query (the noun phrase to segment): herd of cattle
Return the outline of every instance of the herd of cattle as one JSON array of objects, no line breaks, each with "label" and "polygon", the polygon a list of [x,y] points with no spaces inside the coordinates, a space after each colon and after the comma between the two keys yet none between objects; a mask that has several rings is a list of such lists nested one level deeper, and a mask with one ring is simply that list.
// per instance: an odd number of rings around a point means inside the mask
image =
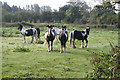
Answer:
[{"label": "herd of cattle", "polygon": [[[45,37],[45,41],[43,45],[47,44],[48,42],[48,52],[52,51],[53,49],[52,45],[53,47],[53,41],[55,38],[55,36],[57,41],[57,38],[58,40],[57,35],[59,35],[59,39],[61,44],[61,49],[60,51],[62,54],[63,50],[63,46],[64,48],[64,54],[66,51],[66,43],[68,40],[68,32],[66,28],[66,26],[62,26],[62,28],[60,29],[56,27],[53,25],[47,25],[47,27],[46,25],[47,29],[44,36]],[[85,39],[86,43],[85,47],[87,47],[88,42],[87,38],[89,34],[90,30],[90,27],[86,27],[86,29],[82,31],[74,30],[70,32],[70,46],[72,42],[72,47],[75,48],[76,48],[75,43],[75,39],[82,40],[82,48],[84,48],[84,41]],[[40,29],[38,28],[33,28],[32,26],[28,29],[25,28],[22,24],[18,24],[18,28],[23,36],[24,38],[24,43],[26,43],[25,35],[26,36],[32,36],[31,44],[32,42],[33,44],[34,37],[34,35],[37,43],[38,39],[40,39]]]}]

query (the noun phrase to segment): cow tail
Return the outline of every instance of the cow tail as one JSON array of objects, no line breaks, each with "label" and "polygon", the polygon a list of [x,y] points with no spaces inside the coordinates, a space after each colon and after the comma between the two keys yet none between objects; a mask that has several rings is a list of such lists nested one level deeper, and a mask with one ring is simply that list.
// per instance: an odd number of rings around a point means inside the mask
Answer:
[{"label": "cow tail", "polygon": [[71,31],[70,33],[70,45],[71,47],[72,38],[73,36],[71,35],[73,35]]},{"label": "cow tail", "polygon": [[38,38],[40,41],[40,29],[38,27],[37,29],[38,33],[37,31]]},{"label": "cow tail", "polygon": [[37,36],[37,29],[35,32],[36,43],[38,41]]},{"label": "cow tail", "polygon": [[40,39],[40,31],[39,29],[38,36],[39,41]]},{"label": "cow tail", "polygon": [[44,46],[47,44],[47,40],[46,39],[43,45]]}]

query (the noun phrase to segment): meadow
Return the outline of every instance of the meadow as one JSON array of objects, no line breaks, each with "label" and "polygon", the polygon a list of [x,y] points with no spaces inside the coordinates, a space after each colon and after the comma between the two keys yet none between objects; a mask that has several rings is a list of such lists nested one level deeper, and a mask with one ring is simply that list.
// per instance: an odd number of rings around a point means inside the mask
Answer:
[{"label": "meadow", "polygon": [[[39,41],[39,43],[30,43],[31,39],[31,37],[26,37],[26,43],[22,43],[24,42],[22,35],[21,35],[19,30],[17,30],[17,26],[15,27],[4,27],[6,26],[2,27],[3,34],[2,35],[2,77],[5,78],[29,78],[73,78],[84,78],[86,77],[88,73],[92,71],[92,66],[90,62],[91,59],[93,54],[90,52],[99,52],[103,51],[107,54],[110,54],[110,51],[111,49],[109,45],[109,41],[115,43],[113,44],[118,45],[118,29],[111,29],[91,28],[90,34],[88,38],[88,48],[81,48],[81,41],[76,41],[75,43],[77,48],[75,49],[71,48],[68,39],[67,44],[66,53],[60,53],[60,42],[55,39],[53,45],[53,50],[52,52],[48,52],[47,49],[47,45],[43,46],[44,45],[40,43],[42,42],[44,42],[44,35],[47,28],[47,27],[44,26],[40,27],[41,33],[40,38],[41,36],[41,41]],[[68,32],[72,31],[74,29],[80,30],[84,30],[85,29],[85,25],[82,25],[80,28],[79,25],[69,25],[67,24],[66,23]],[[56,24],[54,25],[58,25],[60,24]]]}]

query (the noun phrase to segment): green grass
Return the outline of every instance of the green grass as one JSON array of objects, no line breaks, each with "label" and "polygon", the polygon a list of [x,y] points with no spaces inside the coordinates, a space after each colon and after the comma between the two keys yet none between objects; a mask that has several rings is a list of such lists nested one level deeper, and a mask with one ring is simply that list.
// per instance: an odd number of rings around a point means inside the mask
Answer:
[{"label": "green grass", "polygon": [[16,47],[14,50],[14,52],[30,52],[30,49],[29,48],[21,47]]},{"label": "green grass", "polygon": [[[93,52],[100,51],[104,51],[109,54],[110,49],[109,45],[109,41],[113,42],[116,45],[118,45],[118,30],[116,29],[91,29],[90,34],[88,40],[89,40],[88,47],[89,48],[81,48],[81,41],[77,41],[76,39],[76,49],[71,48],[69,44],[69,40],[67,43],[66,53],[60,53],[60,42],[55,40],[54,39],[53,47],[53,51],[49,53],[48,51],[47,53],[47,45],[43,46],[44,36],[45,30],[48,28],[44,27],[41,27],[41,40],[39,44],[34,43],[30,43],[31,39],[31,37],[26,37],[26,42],[28,43],[23,43],[23,38],[19,31],[18,32],[17,27],[10,28],[2,27],[3,31],[5,31],[4,36],[3,38],[2,36],[2,77],[5,78],[7,77],[12,78],[19,78],[17,77],[24,78],[32,78],[30,77],[37,78],[48,78],[52,77],[59,78],[84,78],[88,72],[92,71],[92,66],[90,62],[90,60],[92,57],[92,53],[88,52],[91,51],[95,51]],[[67,25],[67,30],[70,32],[73,28],[79,30],[84,30],[84,28],[74,27],[70,26],[72,25]],[[9,36],[7,35],[11,33],[13,34]]]}]

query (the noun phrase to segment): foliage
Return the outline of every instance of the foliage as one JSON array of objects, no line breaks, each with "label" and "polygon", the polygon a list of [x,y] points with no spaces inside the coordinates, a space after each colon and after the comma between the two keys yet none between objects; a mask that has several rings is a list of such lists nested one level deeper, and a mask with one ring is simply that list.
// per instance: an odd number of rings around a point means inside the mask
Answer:
[{"label": "foliage", "polygon": [[114,46],[113,43],[110,42],[110,44],[111,50],[109,54],[104,53],[106,52],[94,53],[93,51],[93,60],[92,58],[91,62],[93,66],[93,72],[89,73],[90,74],[86,77],[91,78],[96,78],[94,79],[99,78],[120,78],[120,64],[119,66],[120,62],[120,48],[118,46]]},{"label": "foliage", "polygon": [[71,1],[72,0],[68,1],[68,4],[63,6],[59,8],[59,11],[56,10],[52,11],[50,6],[43,6],[41,7],[37,4],[30,5],[26,5],[26,8],[21,9],[20,7],[14,6],[10,7],[6,2],[2,4],[3,10],[2,8],[3,16],[2,15],[3,22],[19,22],[26,21],[24,22],[29,22],[33,23],[31,22],[37,23],[41,22],[41,23],[45,22],[49,23],[50,22],[57,22],[66,23],[83,24],[100,24],[98,25],[103,24],[110,24],[114,25],[118,23],[118,17],[116,13],[115,12],[115,6],[110,3],[104,2],[103,4],[99,5],[95,5],[93,9],[90,9],[92,8],[88,6],[86,2],[78,0],[73,0]]},{"label": "foliage", "polygon": [[[85,17],[88,12],[89,14],[88,8],[89,10],[88,4],[87,6],[86,2],[78,0],[77,1],[75,0],[71,1],[73,2],[69,1],[68,4],[69,2],[69,6],[64,5],[66,6],[60,9],[61,11],[61,9],[66,10],[64,11],[66,15],[66,16],[64,20],[67,22],[71,23],[84,24],[87,22],[87,19],[85,23],[84,20],[86,20],[84,18],[88,18],[86,17]],[[84,19],[83,22],[82,23],[82,18],[83,20]],[[67,7],[68,7],[68,8],[67,9]],[[64,8],[65,8],[66,9],[64,9]]]},{"label": "foliage", "polygon": [[90,17],[89,20],[90,23],[99,24],[117,24],[118,21],[117,20],[118,17],[115,12],[113,8],[111,7],[104,7],[104,3],[103,5],[96,5],[93,10],[92,10],[90,14],[92,15]]}]

